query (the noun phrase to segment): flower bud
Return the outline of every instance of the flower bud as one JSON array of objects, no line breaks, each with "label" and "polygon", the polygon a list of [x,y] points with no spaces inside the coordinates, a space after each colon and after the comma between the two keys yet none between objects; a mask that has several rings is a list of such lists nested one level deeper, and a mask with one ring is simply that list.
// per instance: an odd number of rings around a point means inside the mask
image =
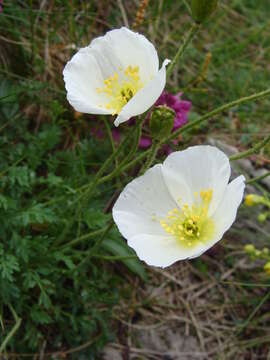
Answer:
[{"label": "flower bud", "polygon": [[261,223],[265,222],[267,220],[268,214],[269,213],[260,213],[258,216],[258,221]]},{"label": "flower bud", "polygon": [[194,20],[198,23],[202,23],[216,10],[217,6],[218,0],[192,0],[191,3],[191,12],[193,20]]},{"label": "flower bud", "polygon": [[269,276],[270,274],[270,262],[267,262],[264,266],[264,270]]},{"label": "flower bud", "polygon": [[174,125],[175,113],[172,109],[165,106],[158,106],[152,111],[150,119],[150,129],[152,137],[157,140],[161,140],[166,137],[170,134],[172,130]]},{"label": "flower bud", "polygon": [[244,249],[247,254],[254,254],[255,250],[256,250],[254,246],[255,245],[249,244],[245,246]]},{"label": "flower bud", "polygon": [[260,250],[256,250],[255,252],[255,256],[258,257],[260,257],[262,253],[261,252]]},{"label": "flower bud", "polygon": [[264,198],[261,196],[254,194],[250,194],[246,196],[245,201],[245,205],[248,206],[252,206],[262,203]]}]

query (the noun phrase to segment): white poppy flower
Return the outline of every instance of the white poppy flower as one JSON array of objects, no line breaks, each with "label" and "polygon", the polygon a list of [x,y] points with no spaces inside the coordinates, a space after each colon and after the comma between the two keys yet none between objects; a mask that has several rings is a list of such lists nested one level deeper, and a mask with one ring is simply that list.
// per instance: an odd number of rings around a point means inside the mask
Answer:
[{"label": "white poppy flower", "polygon": [[142,176],[134,180],[124,188],[113,208],[113,218],[121,233],[128,240],[128,245],[134,249],[140,259],[145,261],[149,265],[164,267],[168,266],[179,260],[189,259],[199,256],[219,241],[235,220],[238,207],[242,201],[245,184],[245,176],[240,176],[228,184],[231,172],[229,160],[225,154],[213,146],[195,146],[182,151],[174,152],[167,157],[163,164],[156,165],[150,169]]},{"label": "white poppy flower", "polygon": [[107,114],[118,115],[114,123],[117,126],[121,123],[126,121],[132,117],[143,113],[151,107],[156,101],[164,89],[166,81],[166,65],[171,61],[165,60],[159,71],[159,60],[155,47],[143,35],[133,32],[126,28],[122,27],[108,32],[103,36],[97,38],[92,41],[89,46],[79,50],[66,65],[63,72],[65,84],[67,92],[67,99],[76,111],[84,113],[95,114]]}]

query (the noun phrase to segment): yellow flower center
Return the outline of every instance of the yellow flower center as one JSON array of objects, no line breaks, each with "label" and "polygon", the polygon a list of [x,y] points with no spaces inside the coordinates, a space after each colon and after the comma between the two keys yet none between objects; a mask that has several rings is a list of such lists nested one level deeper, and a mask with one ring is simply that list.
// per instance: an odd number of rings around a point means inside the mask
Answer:
[{"label": "yellow flower center", "polygon": [[124,71],[121,67],[119,70],[119,73],[116,72],[111,76],[104,81],[104,87],[100,88],[96,88],[98,93],[105,93],[108,101],[105,105],[106,110],[112,110],[113,115],[120,113],[122,109],[133,96],[143,87],[143,83],[140,79],[139,72],[139,66],[128,66]]},{"label": "yellow flower center", "polygon": [[215,228],[213,220],[209,217],[208,212],[209,206],[212,199],[213,191],[212,189],[200,191],[200,199],[198,193],[194,193],[195,200],[192,206],[185,204],[180,208],[176,208],[169,212],[166,217],[160,220],[160,223],[164,230],[168,233],[175,236],[182,246],[191,247],[198,245],[199,242],[206,242],[211,239]]}]

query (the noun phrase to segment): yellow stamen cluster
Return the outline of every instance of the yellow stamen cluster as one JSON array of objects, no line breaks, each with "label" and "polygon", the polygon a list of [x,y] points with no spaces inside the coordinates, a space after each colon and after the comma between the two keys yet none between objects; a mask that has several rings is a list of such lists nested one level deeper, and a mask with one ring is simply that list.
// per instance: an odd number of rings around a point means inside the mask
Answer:
[{"label": "yellow stamen cluster", "polygon": [[196,245],[200,242],[206,242],[211,239],[214,232],[214,224],[212,219],[208,215],[209,206],[212,199],[213,189],[200,191],[200,198],[198,197],[198,193],[194,193],[195,200],[192,206],[185,204],[180,208],[176,208],[169,212],[165,218],[160,220],[160,223],[164,230],[168,233],[175,236],[182,246],[192,247]]},{"label": "yellow stamen cluster", "polygon": [[112,110],[113,115],[120,113],[122,109],[133,96],[143,87],[143,83],[140,79],[139,70],[138,66],[129,66],[125,69],[119,68],[119,73],[116,72],[111,76],[104,81],[104,88],[97,88],[97,92],[105,94],[109,101],[105,105],[106,110]]}]

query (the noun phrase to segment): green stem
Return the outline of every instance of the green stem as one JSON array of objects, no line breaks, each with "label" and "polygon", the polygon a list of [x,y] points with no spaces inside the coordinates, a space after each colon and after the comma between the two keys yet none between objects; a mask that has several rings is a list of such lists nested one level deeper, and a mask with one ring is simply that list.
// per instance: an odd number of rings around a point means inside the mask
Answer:
[{"label": "green stem", "polygon": [[190,29],[183,43],[179,48],[174,58],[170,64],[167,71],[167,78],[170,75],[175,65],[179,60],[185,51],[187,47],[199,30],[200,29],[200,25],[196,23],[194,23]]},{"label": "green stem", "polygon": [[[98,171],[93,180],[90,184],[88,184],[80,189],[81,190],[85,188],[85,191],[82,191],[82,193],[76,197],[76,199],[70,204],[74,205],[80,202],[81,202],[81,204],[80,208],[82,208],[82,205],[86,203],[89,199],[99,182],[99,180],[103,174],[115,159],[125,146],[126,145],[133,134],[133,131],[130,131],[129,133],[114,152],[107,159]],[[73,225],[75,221],[75,217],[73,217],[56,240],[54,245],[58,245],[62,243],[62,241],[67,233],[71,228]]]},{"label": "green stem", "polygon": [[[92,192],[96,186],[97,185],[103,182],[101,176],[106,170],[111,163],[125,146],[130,139],[130,138],[134,136],[134,131],[132,128],[123,141],[122,141],[116,150],[105,162],[96,175],[94,181],[89,184],[85,185],[78,189],[75,190],[78,191],[82,191],[88,187],[87,191],[82,193],[80,197],[80,198]],[[141,133],[141,129],[144,121],[146,119],[139,119],[137,122],[136,126],[137,130],[137,134],[134,143],[134,145],[131,150],[131,154],[137,150],[138,145]],[[113,177],[117,176],[121,171],[122,169],[123,164],[125,164],[127,160],[125,158],[116,170],[113,171],[114,175]],[[129,153],[128,158],[130,158],[130,154]]]},{"label": "green stem", "polygon": [[67,243],[60,248],[63,252],[66,249],[78,244],[84,241],[94,237],[103,233],[103,231],[105,230],[101,229],[86,234],[76,238],[68,243]]},{"label": "green stem", "polygon": [[[104,124],[108,135],[108,137],[110,141],[113,153],[116,151],[114,139],[113,138],[112,133],[107,117],[103,117]],[[118,160],[116,157],[115,159],[115,163],[117,166],[118,162]]]},{"label": "green stem", "polygon": [[[192,129],[194,127],[214,116],[236,106],[253,100],[257,100],[264,97],[270,95],[270,89],[245,97],[235,100],[219,107],[213,110],[193,121],[174,132],[164,139],[162,141],[159,146],[172,140],[176,138],[181,134]],[[111,180],[121,172],[125,171],[144,159],[150,154],[152,150],[150,149],[139,154],[134,160],[125,165],[122,165],[109,174],[101,178],[97,183],[100,184]]]},{"label": "green stem", "polygon": [[176,131],[171,134],[162,141],[162,144],[167,142],[176,138],[181,134],[191,129],[196,126],[212,117],[229,109],[236,106],[250,101],[259,99],[267,96],[270,95],[270,89],[245,97],[243,97],[228,103],[217,108],[213,110],[193,121],[182,127]]},{"label": "green stem", "polygon": [[133,135],[133,131],[130,131],[125,138],[120,144],[116,150],[116,151],[111,154],[111,155],[105,162],[98,171],[93,181],[80,189],[78,190],[82,190],[86,187],[86,191],[81,193],[81,195],[77,197],[76,202],[81,200],[81,198],[88,199],[88,198],[92,193],[96,186],[97,186],[102,175],[107,169],[119,154]]},{"label": "green stem", "polygon": [[[164,139],[162,141],[159,145],[166,143],[176,138],[181,134],[192,129],[194,127],[214,116],[236,106],[253,100],[257,100],[264,97],[270,95],[270,89],[245,97],[235,100],[219,107],[213,110],[193,121],[174,132]],[[152,149],[150,149],[140,154],[132,161],[128,164],[122,167],[120,171],[125,171],[144,159],[144,158],[148,156]],[[118,172],[118,168],[110,174],[101,178],[99,183],[103,183],[111,180]]]},{"label": "green stem", "polygon": [[[245,97],[235,100],[219,107],[213,110],[193,121],[174,132],[164,139],[162,141],[159,145],[166,143],[176,138],[181,134],[192,129],[194,127],[216,115],[217,115],[236,106],[253,100],[257,100],[264,97],[270,95],[270,89]],[[121,172],[123,172],[131,168],[138,163],[143,160],[148,156],[152,149],[150,149],[141,153],[134,159],[127,164],[122,163],[118,168],[113,170],[111,173],[100,178],[97,182],[97,184],[101,184],[111,180]],[[82,197],[84,194],[83,190],[90,185],[88,184],[76,189],[76,191],[82,191]],[[131,135],[132,131],[126,138],[123,142],[127,143],[127,138]],[[50,200],[49,203],[54,202],[60,200],[58,199],[56,200]],[[101,172],[102,173],[106,170],[107,166],[105,166]],[[122,142],[117,150],[120,152],[120,147],[122,147]],[[113,161],[112,156],[107,160]],[[115,152],[114,154],[116,157],[117,155]],[[60,197],[61,200],[64,197]]]},{"label": "green stem", "polygon": [[[111,144],[113,154],[116,150],[115,143],[113,138],[111,128],[109,123],[107,119],[107,117],[103,117],[103,119],[108,136],[109,139]],[[114,160],[116,169],[119,165],[119,163],[117,157]],[[117,178],[117,183],[119,186],[121,185],[119,177],[115,177]]]},{"label": "green stem", "polygon": [[107,179],[112,179],[116,176],[117,176],[121,173],[123,173],[125,169],[130,167],[129,165],[133,162],[129,162],[130,160],[136,152],[136,151],[138,147],[141,136],[142,127],[145,120],[145,117],[144,119],[140,119],[136,126],[134,143],[129,154],[127,156],[120,164],[118,168],[117,168],[111,173],[101,178],[98,182],[98,185],[109,180]]},{"label": "green stem", "polygon": [[[126,169],[130,168],[134,161],[132,161],[127,164],[129,160],[135,153],[138,147],[139,142],[141,135],[141,131],[145,119],[140,119],[136,125],[137,129],[134,142],[130,152],[124,160],[120,163],[118,167],[114,169],[111,173],[101,178],[96,180],[96,186],[104,182],[108,181],[108,179],[112,179],[117,176]],[[89,184],[87,184],[75,189],[75,192],[81,192],[81,195],[75,201],[81,200],[81,199],[85,194],[90,185],[91,187],[93,182],[95,182],[95,179]],[[134,135],[134,130],[131,130],[130,132],[119,146],[116,151],[118,154],[120,151],[120,147],[122,149],[129,139],[130,137]],[[46,202],[46,205],[54,203],[61,200],[66,196],[62,196],[57,199],[53,199]],[[100,171],[101,174],[106,170],[107,166],[104,166]],[[112,156],[110,158],[111,162],[113,161]],[[147,151],[145,155],[147,157]],[[141,159],[139,157],[138,161]],[[94,189],[94,185],[92,189]],[[96,176],[97,177],[98,173]]]},{"label": "green stem", "polygon": [[190,6],[187,1],[188,0],[183,0],[183,2],[187,9],[189,13],[190,14],[191,14],[191,10]]},{"label": "green stem", "polygon": [[18,316],[12,306],[12,305],[8,304],[9,308],[13,316],[15,321],[15,325],[13,326],[11,330],[7,335],[3,342],[2,343],[0,347],[0,355],[2,354],[11,338],[12,338],[19,328],[21,324],[22,319],[18,317]]},{"label": "green stem", "polygon": [[247,319],[242,325],[241,323],[239,330],[237,331],[237,335],[243,331],[248,325],[249,323],[256,314],[258,311],[262,306],[269,298],[270,296],[270,292],[268,292],[261,300],[259,303],[251,313]]},{"label": "green stem", "polygon": [[233,161],[248,157],[249,156],[257,152],[270,142],[270,134],[267,138],[260,142],[250,149],[246,151],[238,153],[238,154],[233,155],[230,157],[230,161]]},{"label": "green stem", "polygon": [[103,177],[99,180],[99,184],[112,180],[118,173],[119,171],[123,172],[131,168],[135,165],[140,161],[147,157],[150,152],[150,148],[149,150],[143,152],[139,155],[132,161],[125,165],[120,169],[116,169],[111,173]]},{"label": "green stem", "polygon": [[254,178],[247,181],[246,184],[249,184],[247,185],[254,183],[263,179],[269,176],[270,175],[270,171],[260,176]]},{"label": "green stem", "polygon": [[145,118],[141,118],[140,120],[139,118],[137,125],[136,123],[135,132],[135,137],[133,145],[130,152],[129,153],[126,158],[123,162],[125,165],[131,159],[132,159],[138,148],[140,139],[141,138],[142,128],[143,125],[145,121]]},{"label": "green stem", "polygon": [[111,256],[95,254],[92,256],[96,258],[101,258],[101,259],[114,261],[119,260],[126,260],[133,259],[137,259],[139,258],[135,255],[119,256]]},{"label": "green stem", "polygon": [[145,163],[143,167],[141,168],[140,173],[141,174],[142,174],[149,168],[150,168],[156,157],[158,151],[159,145],[159,143],[153,142],[153,143],[150,150],[151,150],[148,156],[148,158]]},{"label": "green stem", "polygon": [[96,242],[87,252],[87,256],[78,264],[77,269],[77,270],[91,258],[94,255],[95,249],[96,251],[101,244],[105,237],[109,232],[111,229],[113,225],[113,221],[110,221],[109,223],[103,231],[101,236]]},{"label": "green stem", "polygon": [[90,250],[91,250],[90,256],[91,255],[92,255],[99,247],[103,241],[105,237],[110,231],[114,224],[115,223],[111,220],[108,224],[106,228],[103,230],[103,234],[100,237],[95,243]]}]

